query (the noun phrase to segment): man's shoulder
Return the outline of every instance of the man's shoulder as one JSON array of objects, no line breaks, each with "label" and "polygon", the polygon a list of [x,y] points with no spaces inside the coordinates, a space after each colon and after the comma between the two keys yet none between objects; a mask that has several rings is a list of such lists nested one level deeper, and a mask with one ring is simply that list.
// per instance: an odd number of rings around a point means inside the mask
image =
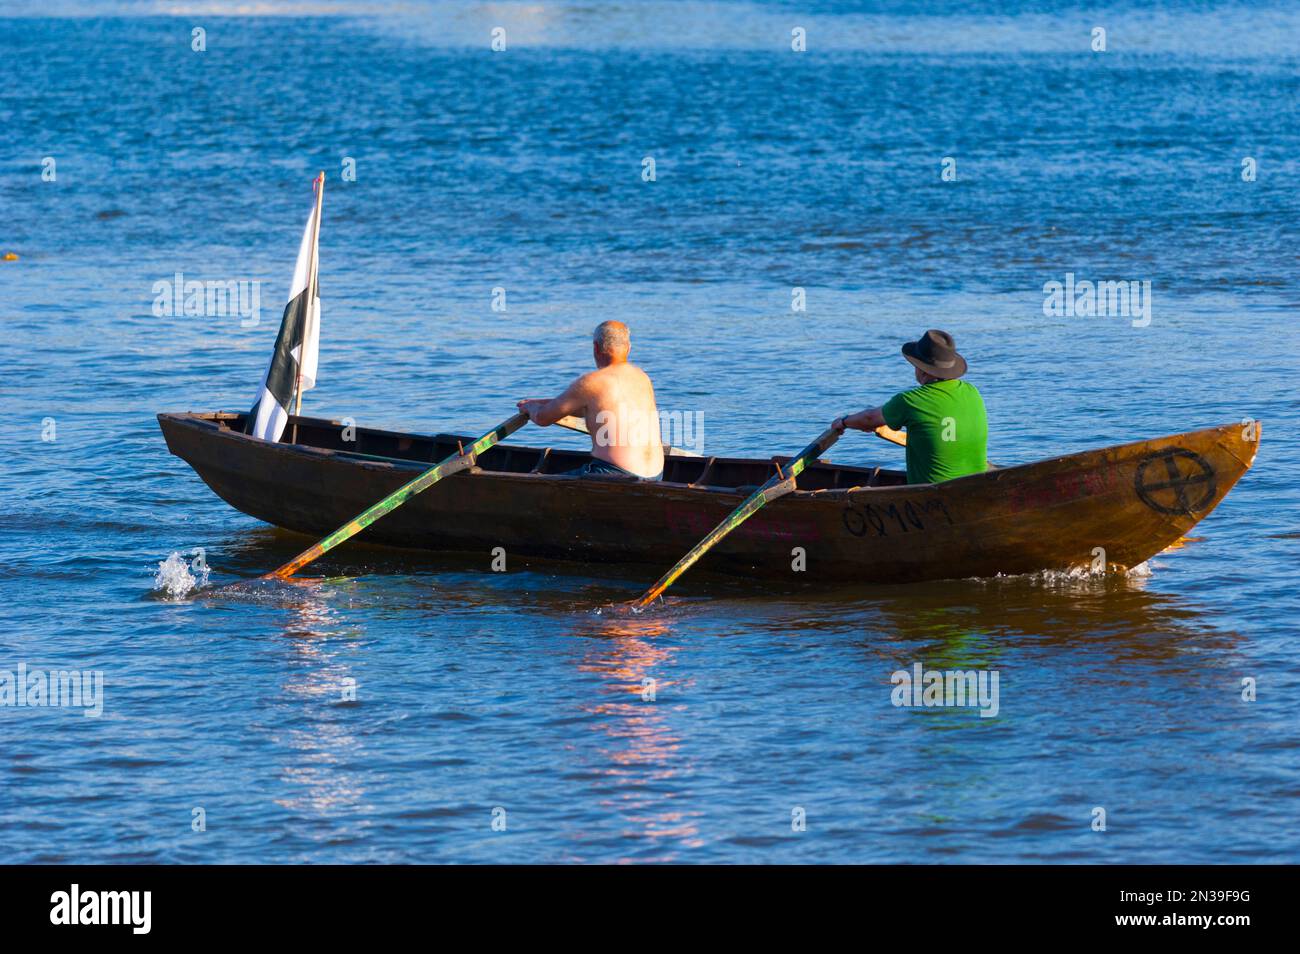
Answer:
[{"label": "man's shoulder", "polygon": [[980,397],[980,393],[974,385],[963,379],[952,379],[938,382],[932,382],[909,389],[903,393],[912,396],[911,400],[918,402],[929,400],[942,401],[954,398],[961,398]]},{"label": "man's shoulder", "polygon": [[624,362],[616,367],[621,373],[640,378],[649,379],[648,374],[638,365],[628,362]]},{"label": "man's shoulder", "polygon": [[628,361],[620,364],[610,366],[591,372],[593,382],[599,382],[602,387],[607,383],[612,387],[616,383],[620,386],[627,386],[650,385],[650,379],[644,370]]},{"label": "man's shoulder", "polygon": [[962,399],[983,404],[982,394],[976,386],[968,381],[960,380],[957,387],[955,394]]},{"label": "man's shoulder", "polygon": [[[937,382],[932,382],[903,390],[897,393],[884,405],[896,411],[906,407],[918,413],[937,413],[951,407],[953,399],[982,401],[982,397],[974,386],[964,381],[954,381],[952,386],[936,387]],[[949,382],[942,382],[945,386]]]},{"label": "man's shoulder", "polygon": [[881,414],[887,426],[894,428],[899,428],[907,426],[911,420],[916,406],[914,395],[915,389],[908,389],[897,393],[881,406]]},{"label": "man's shoulder", "polygon": [[905,389],[896,393],[887,403],[892,404],[905,404],[911,406],[915,406],[919,403],[924,400],[924,386],[918,386]]},{"label": "man's shoulder", "polygon": [[606,369],[596,369],[584,373],[575,378],[569,387],[574,390],[585,391],[592,391],[601,388],[601,382],[605,380],[601,373]]}]

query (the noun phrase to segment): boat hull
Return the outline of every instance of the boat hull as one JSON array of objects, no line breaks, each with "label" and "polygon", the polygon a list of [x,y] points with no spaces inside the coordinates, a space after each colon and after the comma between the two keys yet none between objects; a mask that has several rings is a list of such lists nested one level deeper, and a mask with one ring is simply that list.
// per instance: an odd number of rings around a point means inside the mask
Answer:
[{"label": "boat hull", "polygon": [[[701,562],[702,570],[790,582],[879,583],[1016,574],[1086,566],[1126,570],[1171,545],[1207,515],[1254,462],[1259,424],[1217,427],[1004,468],[936,485],[902,485],[899,473],[818,463],[800,476],[800,490],[770,504],[724,539]],[[602,564],[613,562],[669,566],[736,507],[774,468],[773,462],[674,458],[662,484],[579,478],[556,472],[581,463],[587,455],[508,446],[484,454],[479,467],[446,479],[365,530],[367,541],[423,550],[493,552]],[[362,439],[343,444],[343,424],[302,418],[310,443],[268,443],[240,433],[241,415],[159,414],[169,451],[188,462],[213,491],[238,510],[276,526],[319,537],[335,529],[455,448],[457,439],[362,430]],[[711,476],[747,486],[717,486]]]}]

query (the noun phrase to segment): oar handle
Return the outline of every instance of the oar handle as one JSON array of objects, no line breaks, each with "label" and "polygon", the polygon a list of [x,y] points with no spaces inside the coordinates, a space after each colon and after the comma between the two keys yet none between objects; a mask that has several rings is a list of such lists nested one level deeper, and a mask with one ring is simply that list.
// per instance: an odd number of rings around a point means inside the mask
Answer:
[{"label": "oar handle", "polygon": [[586,435],[590,433],[584,420],[574,415],[567,415],[554,422],[559,426]]},{"label": "oar handle", "polygon": [[796,490],[796,478],[810,463],[836,443],[841,434],[830,427],[805,448],[782,469],[751,495],[668,571],[645,593],[631,604],[634,609],[643,609],[657,598],[719,541],[769,502]]},{"label": "oar handle", "polygon": [[409,499],[445,477],[467,469],[475,464],[478,456],[526,424],[530,418],[521,411],[486,433],[463,451],[451,455],[402,486],[290,561],[272,572],[264,575],[263,579],[284,579],[359,532]]},{"label": "oar handle", "polygon": [[884,440],[903,447],[907,447],[907,441],[906,432],[898,431],[888,427],[887,425],[883,425],[874,429],[875,435]]}]

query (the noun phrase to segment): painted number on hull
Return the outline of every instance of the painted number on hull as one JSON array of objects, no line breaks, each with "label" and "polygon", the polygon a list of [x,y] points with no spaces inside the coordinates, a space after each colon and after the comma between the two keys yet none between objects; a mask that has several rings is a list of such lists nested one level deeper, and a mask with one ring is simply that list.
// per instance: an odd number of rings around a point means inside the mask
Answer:
[{"label": "painted number on hull", "polygon": [[845,527],[853,536],[864,537],[870,531],[877,537],[887,536],[890,532],[905,533],[926,530],[926,521],[943,520],[950,526],[953,521],[944,503],[936,499],[920,504],[910,500],[900,504],[892,503],[885,505],[848,503],[842,513],[842,519]]}]

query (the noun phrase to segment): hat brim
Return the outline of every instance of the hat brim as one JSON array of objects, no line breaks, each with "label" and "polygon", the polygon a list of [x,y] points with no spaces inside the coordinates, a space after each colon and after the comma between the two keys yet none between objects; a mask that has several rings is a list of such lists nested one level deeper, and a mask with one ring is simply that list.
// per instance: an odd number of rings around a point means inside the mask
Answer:
[{"label": "hat brim", "polygon": [[904,357],[914,366],[937,378],[945,380],[951,380],[959,378],[967,372],[967,361],[959,354],[954,353],[955,363],[950,367],[944,368],[927,362],[916,354],[917,342],[908,342],[903,344],[901,350]]}]

